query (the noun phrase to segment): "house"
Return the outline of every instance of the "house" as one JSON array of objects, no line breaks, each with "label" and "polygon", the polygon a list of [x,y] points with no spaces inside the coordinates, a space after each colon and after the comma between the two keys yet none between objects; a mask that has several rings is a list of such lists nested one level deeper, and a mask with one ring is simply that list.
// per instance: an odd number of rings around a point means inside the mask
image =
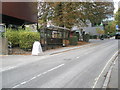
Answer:
[{"label": "house", "polygon": [[81,38],[82,32],[89,33],[87,34],[93,35],[97,35],[98,37],[99,33],[97,32],[97,28],[101,29],[99,30],[104,30],[104,29],[103,25],[95,26],[93,26],[91,22],[87,20],[87,26],[77,27],[79,26],[74,26],[71,31],[74,32],[79,33],[79,38]]}]

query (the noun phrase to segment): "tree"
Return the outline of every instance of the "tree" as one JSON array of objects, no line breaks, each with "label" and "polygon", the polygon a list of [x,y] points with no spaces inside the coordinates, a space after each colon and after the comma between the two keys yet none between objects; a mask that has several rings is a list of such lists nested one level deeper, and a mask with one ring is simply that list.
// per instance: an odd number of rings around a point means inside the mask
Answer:
[{"label": "tree", "polygon": [[107,26],[105,26],[105,34],[111,33],[115,33],[116,28],[115,30],[116,22],[114,21],[110,22],[109,22]]},{"label": "tree", "polygon": [[43,27],[46,27],[47,25],[47,21],[49,20],[51,12],[52,12],[52,10],[48,2],[38,2],[38,21],[41,25],[42,24]]},{"label": "tree", "polygon": [[103,19],[108,18],[113,16],[113,13],[114,7],[112,2],[94,2],[92,3],[84,3],[84,9],[85,7],[84,11],[86,16],[88,20],[91,20],[89,21],[93,24],[97,24],[96,25],[101,23]]},{"label": "tree", "polygon": [[112,15],[113,13],[113,4],[110,2],[90,2],[92,3],[88,2],[43,2],[41,3],[40,1],[40,10],[39,8],[40,12],[40,20],[44,20],[42,21],[47,22],[47,20],[52,20],[53,23],[58,26],[70,28],[74,26],[74,25],[78,25],[78,26],[82,25],[86,25],[87,22],[85,21],[90,20],[92,24],[93,23],[101,23],[102,20]]},{"label": "tree", "polygon": [[120,27],[120,8],[119,8],[115,15],[116,25],[117,23]]},{"label": "tree", "polygon": [[78,16],[77,17],[78,13],[77,14],[78,11],[76,9],[78,5],[76,4],[78,3],[68,2],[53,2],[55,3],[50,3],[51,6],[54,12],[53,13],[52,21],[57,25],[63,27],[71,28],[74,24]]},{"label": "tree", "polygon": [[105,33],[104,30],[99,29],[101,28],[96,28],[96,30],[99,35],[99,36],[104,34]]}]

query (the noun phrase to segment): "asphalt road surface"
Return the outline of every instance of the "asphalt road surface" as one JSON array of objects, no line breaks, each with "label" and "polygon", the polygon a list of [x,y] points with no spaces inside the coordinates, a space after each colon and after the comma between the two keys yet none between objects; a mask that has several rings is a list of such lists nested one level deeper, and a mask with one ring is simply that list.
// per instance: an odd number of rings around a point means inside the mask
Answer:
[{"label": "asphalt road surface", "polygon": [[[32,59],[38,59],[37,61],[30,63],[25,65],[25,64],[19,67],[17,67],[13,69],[7,70],[2,72],[2,88],[92,88],[96,86],[98,82],[97,82],[99,78],[98,77],[101,73],[106,64],[111,58],[118,50],[118,40],[113,39],[109,39],[105,40],[92,40],[93,45],[89,46],[87,46],[73,50],[68,51],[51,55],[50,57],[45,58],[39,61],[40,57],[33,56],[34,58]],[[25,57],[18,57],[22,59]],[[16,60],[18,59],[17,57]],[[101,83],[103,82],[102,80]],[[103,84],[98,84],[101,85]],[[103,86],[98,86],[101,87]]]}]

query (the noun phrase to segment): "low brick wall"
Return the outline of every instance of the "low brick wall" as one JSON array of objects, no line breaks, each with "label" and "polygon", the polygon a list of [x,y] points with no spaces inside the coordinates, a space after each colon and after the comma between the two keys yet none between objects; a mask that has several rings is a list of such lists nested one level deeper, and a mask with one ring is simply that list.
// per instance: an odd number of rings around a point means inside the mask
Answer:
[{"label": "low brick wall", "polygon": [[5,38],[0,37],[0,55],[8,55],[8,40]]}]

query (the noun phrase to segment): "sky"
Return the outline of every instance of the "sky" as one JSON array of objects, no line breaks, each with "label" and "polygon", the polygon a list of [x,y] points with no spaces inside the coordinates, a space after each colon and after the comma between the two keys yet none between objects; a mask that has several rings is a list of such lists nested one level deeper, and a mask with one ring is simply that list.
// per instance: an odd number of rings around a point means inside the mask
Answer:
[{"label": "sky", "polygon": [[114,14],[118,9],[118,2],[120,2],[120,0],[113,0],[114,2],[114,8],[115,6]]}]

